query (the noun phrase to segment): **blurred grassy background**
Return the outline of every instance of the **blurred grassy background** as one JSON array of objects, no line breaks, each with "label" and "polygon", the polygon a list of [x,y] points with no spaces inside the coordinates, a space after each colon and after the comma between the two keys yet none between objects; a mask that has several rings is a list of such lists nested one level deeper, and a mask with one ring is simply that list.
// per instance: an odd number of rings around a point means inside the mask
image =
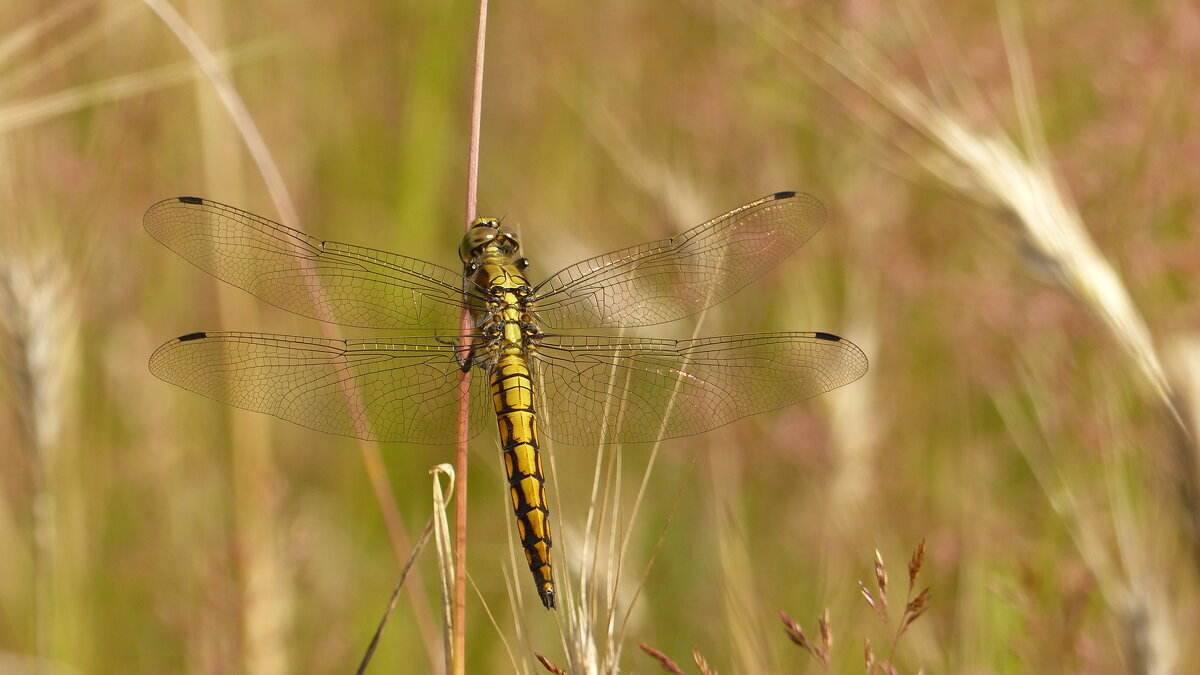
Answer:
[{"label": "blurred grassy background", "polygon": [[[669,234],[772,191],[798,188],[822,199],[830,224],[781,270],[705,316],[701,334],[781,330],[832,330],[863,346],[873,364],[866,379],[822,399],[663,446],[635,521],[628,523],[651,450],[637,445],[620,450],[621,493],[607,508],[630,541],[618,584],[618,626],[650,561],[625,631],[608,642],[603,602],[592,617],[596,667],[653,673],[658,666],[632,645],[643,640],[684,662],[694,646],[721,672],[817,672],[820,667],[786,639],[775,613],[783,608],[815,635],[815,616],[831,608],[835,672],[859,672],[864,637],[885,657],[889,637],[855,586],[872,578],[875,548],[888,564],[897,613],[909,554],[925,537],[933,605],[902,640],[893,660],[905,672],[1196,672],[1200,522],[1195,416],[1200,375],[1197,202],[1200,179],[1200,12],[1192,2],[1012,3],[781,2],[492,3],[483,117],[480,210],[520,230],[535,279],[587,256]],[[215,92],[165,25],[142,2],[70,0],[47,3],[0,2],[0,354],[0,672],[29,672],[49,662],[67,672],[344,672],[359,660],[401,563],[358,444],[221,406],[153,379],[144,363],[158,343],[192,330],[233,329],[320,335],[320,329],[205,276],[143,233],[140,214],[157,199],[191,193],[282,217]],[[474,3],[460,2],[253,3],[180,0],[177,9],[220,56],[279,168],[306,232],[453,265],[462,225]],[[511,570],[513,530],[493,439],[473,442],[469,567],[469,672],[534,671],[533,651],[585,673],[588,649],[535,601],[524,563]],[[382,644],[373,672],[431,672],[441,668],[435,564],[428,550]],[[553,448],[556,559],[577,577],[597,449]],[[403,529],[414,537],[430,514],[428,468],[453,456],[449,448],[386,446],[381,449]],[[652,332],[690,334],[694,324]]]}]

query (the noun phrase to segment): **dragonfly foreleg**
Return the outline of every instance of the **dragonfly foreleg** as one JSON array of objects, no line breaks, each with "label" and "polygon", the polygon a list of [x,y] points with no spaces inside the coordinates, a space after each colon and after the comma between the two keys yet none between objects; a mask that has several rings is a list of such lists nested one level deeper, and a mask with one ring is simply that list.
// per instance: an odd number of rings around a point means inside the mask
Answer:
[{"label": "dragonfly foreleg", "polygon": [[494,338],[490,338],[481,343],[478,339],[473,339],[469,347],[464,347],[459,339],[436,336],[435,339],[440,343],[454,346],[454,359],[462,372],[468,372],[474,365],[480,365],[479,358],[487,354],[480,351],[495,342]]}]

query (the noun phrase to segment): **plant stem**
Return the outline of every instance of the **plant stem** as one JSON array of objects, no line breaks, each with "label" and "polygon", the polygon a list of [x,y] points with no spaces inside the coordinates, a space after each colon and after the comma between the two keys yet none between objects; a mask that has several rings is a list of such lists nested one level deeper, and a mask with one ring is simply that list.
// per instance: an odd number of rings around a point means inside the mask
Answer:
[{"label": "plant stem", "polygon": [[[466,564],[467,486],[470,374],[469,369],[461,375],[458,417],[458,442],[456,462],[455,570],[453,615],[453,643],[451,671],[454,675],[465,675],[465,635]],[[471,114],[466,203],[466,229],[470,228],[476,217],[478,177],[478,164],[487,10],[487,0],[480,0],[478,17]],[[472,325],[470,311],[464,303],[461,326],[463,346],[469,352]]]}]

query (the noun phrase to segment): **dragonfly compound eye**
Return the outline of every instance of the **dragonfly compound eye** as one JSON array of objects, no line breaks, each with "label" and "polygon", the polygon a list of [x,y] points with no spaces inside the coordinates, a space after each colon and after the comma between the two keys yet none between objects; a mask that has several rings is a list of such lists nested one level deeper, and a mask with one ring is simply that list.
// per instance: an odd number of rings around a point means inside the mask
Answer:
[{"label": "dragonfly compound eye", "polygon": [[472,228],[465,234],[460,246],[460,259],[469,263],[479,250],[499,236],[498,223],[495,219],[478,219],[473,224]]}]

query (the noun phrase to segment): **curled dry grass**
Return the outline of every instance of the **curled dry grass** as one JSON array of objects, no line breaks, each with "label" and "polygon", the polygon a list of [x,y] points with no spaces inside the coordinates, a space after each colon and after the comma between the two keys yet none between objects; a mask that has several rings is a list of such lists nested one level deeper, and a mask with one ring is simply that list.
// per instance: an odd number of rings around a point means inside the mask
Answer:
[{"label": "curled dry grass", "polygon": [[[1076,207],[1057,181],[1045,137],[1019,17],[1013,2],[998,3],[1022,135],[1020,145],[1006,134],[968,121],[967,108],[980,102],[969,80],[945,67],[939,72],[925,72],[930,81],[960,95],[958,102],[928,95],[894,68],[866,38],[852,30],[808,25],[799,30],[780,20],[739,8],[742,18],[751,22],[786,56],[805,69],[817,61],[831,67],[873,99],[882,109],[914,131],[925,144],[912,146],[893,133],[880,134],[878,140],[895,156],[907,156],[949,189],[996,212],[999,222],[1012,224],[1032,262],[1045,271],[1100,319],[1150,384],[1163,405],[1182,426],[1162,363],[1149,331],[1122,280],[1092,240]],[[929,26],[929,20],[916,5],[899,10],[909,24]],[[862,118],[867,129],[874,125]]]}]

